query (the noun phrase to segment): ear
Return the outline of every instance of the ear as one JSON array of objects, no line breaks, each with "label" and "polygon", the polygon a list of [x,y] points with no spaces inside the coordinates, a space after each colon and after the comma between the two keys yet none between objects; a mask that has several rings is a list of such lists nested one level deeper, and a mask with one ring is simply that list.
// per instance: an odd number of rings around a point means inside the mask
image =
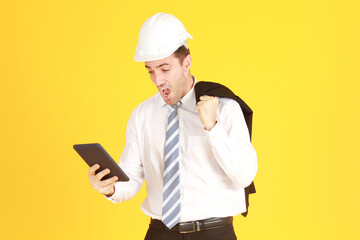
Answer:
[{"label": "ear", "polygon": [[183,64],[183,68],[185,72],[189,72],[190,70],[190,69],[192,62],[192,58],[190,54],[188,54],[184,59]]}]

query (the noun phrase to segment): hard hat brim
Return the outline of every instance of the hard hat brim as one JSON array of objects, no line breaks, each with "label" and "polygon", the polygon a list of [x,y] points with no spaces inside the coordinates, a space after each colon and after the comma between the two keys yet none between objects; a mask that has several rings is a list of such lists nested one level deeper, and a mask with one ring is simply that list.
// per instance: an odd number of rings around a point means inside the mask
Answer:
[{"label": "hard hat brim", "polygon": [[[187,48],[188,48],[188,44],[187,43],[186,38],[178,45],[175,45],[174,47],[166,49],[167,50],[162,53],[160,53],[152,55],[145,55],[147,54],[142,55],[140,50],[138,45],[136,51],[134,58],[134,61],[139,62],[143,62],[160,60],[170,56],[171,55],[176,51],[179,47],[184,46]],[[186,37],[192,39],[193,38],[189,33]]]}]

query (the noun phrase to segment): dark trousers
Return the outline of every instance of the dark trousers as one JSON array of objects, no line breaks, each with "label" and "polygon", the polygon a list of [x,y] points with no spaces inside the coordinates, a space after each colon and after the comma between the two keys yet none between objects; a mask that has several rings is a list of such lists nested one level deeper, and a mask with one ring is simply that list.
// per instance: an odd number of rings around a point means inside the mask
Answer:
[{"label": "dark trousers", "polygon": [[237,240],[236,236],[234,232],[233,224],[211,229],[203,230],[197,232],[189,233],[181,233],[164,229],[165,228],[158,228],[150,225],[146,235],[145,240]]}]

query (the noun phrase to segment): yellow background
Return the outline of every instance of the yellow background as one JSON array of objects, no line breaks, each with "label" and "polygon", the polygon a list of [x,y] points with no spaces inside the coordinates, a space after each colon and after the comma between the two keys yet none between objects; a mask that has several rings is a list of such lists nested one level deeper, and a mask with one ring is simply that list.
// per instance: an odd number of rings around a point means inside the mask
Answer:
[{"label": "yellow background", "polygon": [[146,194],[144,188],[130,201],[114,205],[89,186],[87,174],[88,168],[72,148],[75,143],[100,142],[117,162],[124,146],[126,125],[132,110],[141,102],[154,94],[156,90],[142,64],[133,61],[139,30],[145,20],[158,11],[170,12],[180,19],[194,38],[189,44],[193,58],[192,73],[200,80],[216,81],[227,85],[248,103],[254,111],[253,132],[253,143],[258,155],[259,170],[255,180],[258,193],[251,196],[248,218],[235,217],[235,229],[240,239],[360,239],[359,146],[359,127],[360,33],[359,2],[346,0],[330,1],[299,0],[245,1],[88,1],[2,1],[0,5],[0,110],[1,185],[0,224],[1,239],[144,239],[149,220],[139,208]]}]

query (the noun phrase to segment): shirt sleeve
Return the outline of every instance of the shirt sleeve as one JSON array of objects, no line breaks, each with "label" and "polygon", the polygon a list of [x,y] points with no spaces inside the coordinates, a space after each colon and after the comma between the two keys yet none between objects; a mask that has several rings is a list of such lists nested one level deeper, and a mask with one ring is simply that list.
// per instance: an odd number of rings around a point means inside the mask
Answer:
[{"label": "shirt sleeve", "polygon": [[141,189],[144,178],[143,167],[139,146],[138,137],[138,131],[136,119],[137,109],[136,107],[131,115],[127,125],[126,136],[126,142],[125,147],[120,159],[119,165],[122,169],[128,176],[130,180],[126,182],[122,182],[118,181],[115,185],[115,190],[114,194],[110,197],[104,197],[115,203],[124,201],[133,198],[137,192]]},{"label": "shirt sleeve", "polygon": [[222,98],[221,97],[216,115],[217,123],[211,130],[206,132],[213,153],[218,163],[228,177],[235,183],[244,188],[251,184],[256,174],[258,166],[257,163],[257,156],[255,150],[251,144],[248,130],[242,111],[239,105],[235,100]]}]

